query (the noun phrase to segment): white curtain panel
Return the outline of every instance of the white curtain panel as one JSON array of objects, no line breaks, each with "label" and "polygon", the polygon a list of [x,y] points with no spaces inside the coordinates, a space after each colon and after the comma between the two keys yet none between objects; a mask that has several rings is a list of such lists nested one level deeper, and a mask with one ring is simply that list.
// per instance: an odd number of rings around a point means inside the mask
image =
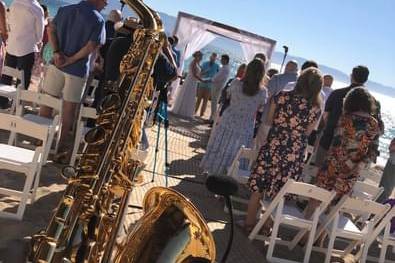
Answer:
[{"label": "white curtain panel", "polygon": [[[182,18],[180,21],[177,32],[175,34],[179,37],[180,41],[179,40],[178,48],[182,48],[181,50],[180,66],[178,70],[178,74],[181,75],[183,71],[184,67],[184,61],[192,56],[194,52],[200,50],[216,38],[214,34],[207,31],[206,30],[210,24],[203,24],[197,21]],[[171,84],[172,88],[171,95],[173,99],[176,97],[177,91],[179,84],[180,80],[178,79]]]},{"label": "white curtain panel", "polygon": [[244,42],[240,43],[240,44],[242,48],[243,54],[245,61],[250,62],[254,57],[256,53],[263,53],[267,56],[271,55],[271,51],[272,47],[267,45],[257,45],[249,43]]}]

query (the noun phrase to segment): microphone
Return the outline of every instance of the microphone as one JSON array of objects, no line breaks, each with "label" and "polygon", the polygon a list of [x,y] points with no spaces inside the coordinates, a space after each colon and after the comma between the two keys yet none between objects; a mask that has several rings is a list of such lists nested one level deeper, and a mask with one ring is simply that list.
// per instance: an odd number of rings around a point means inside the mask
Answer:
[{"label": "microphone", "polygon": [[206,181],[206,186],[209,191],[215,194],[220,195],[226,197],[234,194],[237,193],[238,189],[238,184],[235,179],[229,176],[223,176],[213,175],[208,177]]},{"label": "microphone", "polygon": [[206,186],[209,191],[215,194],[223,196],[225,198],[226,206],[228,207],[231,227],[231,229],[226,249],[220,263],[225,263],[229,254],[233,242],[234,228],[234,222],[232,205],[231,201],[230,196],[238,192],[238,185],[237,181],[233,178],[229,176],[224,176],[212,175],[207,178],[206,182]]},{"label": "microphone", "polygon": [[285,60],[287,56],[288,50],[289,50],[288,46],[285,45],[283,46],[284,50],[284,54],[282,62],[280,69],[280,73],[281,73],[284,65]]}]

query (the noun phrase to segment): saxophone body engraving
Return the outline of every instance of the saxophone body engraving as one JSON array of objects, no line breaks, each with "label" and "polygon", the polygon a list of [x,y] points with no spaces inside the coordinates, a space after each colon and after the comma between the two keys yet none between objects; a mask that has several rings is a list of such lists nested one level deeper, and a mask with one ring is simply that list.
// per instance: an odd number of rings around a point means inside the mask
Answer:
[{"label": "saxophone body engraving", "polygon": [[97,121],[97,126],[88,132],[84,139],[87,144],[86,149],[74,171],[68,171],[69,181],[63,196],[46,230],[33,237],[33,246],[30,258],[33,262],[106,262],[111,261],[116,239],[133,185],[133,179],[142,164],[132,158],[140,137],[142,117],[146,98],[152,90],[151,75],[154,64],[162,46],[165,37],[161,23],[156,14],[139,0],[127,0],[127,4],[141,17],[143,27],[135,31],[133,44],[123,59],[121,65],[121,76],[118,82],[114,83],[107,95],[103,100]]}]

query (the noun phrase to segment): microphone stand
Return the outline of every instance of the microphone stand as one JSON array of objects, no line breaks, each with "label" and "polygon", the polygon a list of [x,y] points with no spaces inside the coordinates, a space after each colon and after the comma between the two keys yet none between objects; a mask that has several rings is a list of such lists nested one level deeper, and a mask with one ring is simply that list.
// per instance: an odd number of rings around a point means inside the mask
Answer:
[{"label": "microphone stand", "polygon": [[121,12],[122,12],[125,6],[125,2],[122,0],[120,0],[121,6]]},{"label": "microphone stand", "polygon": [[228,241],[226,249],[220,262],[221,263],[225,263],[228,257],[230,250],[232,246],[234,233],[234,222],[233,209],[231,199],[229,195],[225,196],[224,195],[226,205],[228,209],[230,221],[230,227],[231,227]]},{"label": "microphone stand", "polygon": [[167,89],[168,85],[167,83],[164,90],[160,90],[159,94],[158,99],[157,109],[154,109],[154,118],[157,118],[158,125],[156,143],[155,149],[154,162],[151,182],[154,182],[155,178],[157,161],[157,157],[159,150],[159,146],[161,126],[162,121],[164,125],[164,129],[165,159],[165,167],[164,171],[165,177],[165,186],[168,187],[168,177],[170,168],[170,164],[168,161],[168,133],[169,123],[167,105],[168,107],[167,96]]},{"label": "microphone stand", "polygon": [[281,73],[284,65],[284,63],[288,53],[288,48],[287,46],[283,46],[284,50],[284,54],[282,62],[280,69],[280,73]]}]

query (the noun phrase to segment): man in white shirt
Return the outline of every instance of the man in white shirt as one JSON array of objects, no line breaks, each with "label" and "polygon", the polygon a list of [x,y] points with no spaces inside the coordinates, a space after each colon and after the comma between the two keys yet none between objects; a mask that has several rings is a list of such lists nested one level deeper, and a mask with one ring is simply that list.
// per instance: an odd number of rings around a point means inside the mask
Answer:
[{"label": "man in white shirt", "polygon": [[230,59],[228,55],[227,56],[226,54],[221,56],[221,62],[222,66],[220,69],[214,76],[211,80],[212,87],[211,90],[211,109],[210,124],[212,125],[216,117],[217,112],[217,108],[219,97],[220,94],[222,89],[225,85],[230,75],[230,68],[229,63]]},{"label": "man in white shirt", "polygon": [[[23,87],[27,90],[30,83],[32,70],[34,63],[34,53],[39,51],[38,44],[42,41],[44,29],[44,12],[37,0],[14,0],[9,9],[9,19],[8,23],[10,28],[8,35],[7,51],[5,59],[5,65],[14,68],[20,69],[24,71],[24,83],[22,83]],[[13,80],[8,76],[2,76],[1,82],[10,85]],[[1,98],[0,103],[3,107],[9,102],[6,98]]]},{"label": "man in white shirt", "polygon": [[332,93],[333,89],[331,86],[332,86],[334,78],[330,75],[328,74],[323,76],[323,86],[321,92],[321,93],[324,103],[326,102],[330,94]]}]

